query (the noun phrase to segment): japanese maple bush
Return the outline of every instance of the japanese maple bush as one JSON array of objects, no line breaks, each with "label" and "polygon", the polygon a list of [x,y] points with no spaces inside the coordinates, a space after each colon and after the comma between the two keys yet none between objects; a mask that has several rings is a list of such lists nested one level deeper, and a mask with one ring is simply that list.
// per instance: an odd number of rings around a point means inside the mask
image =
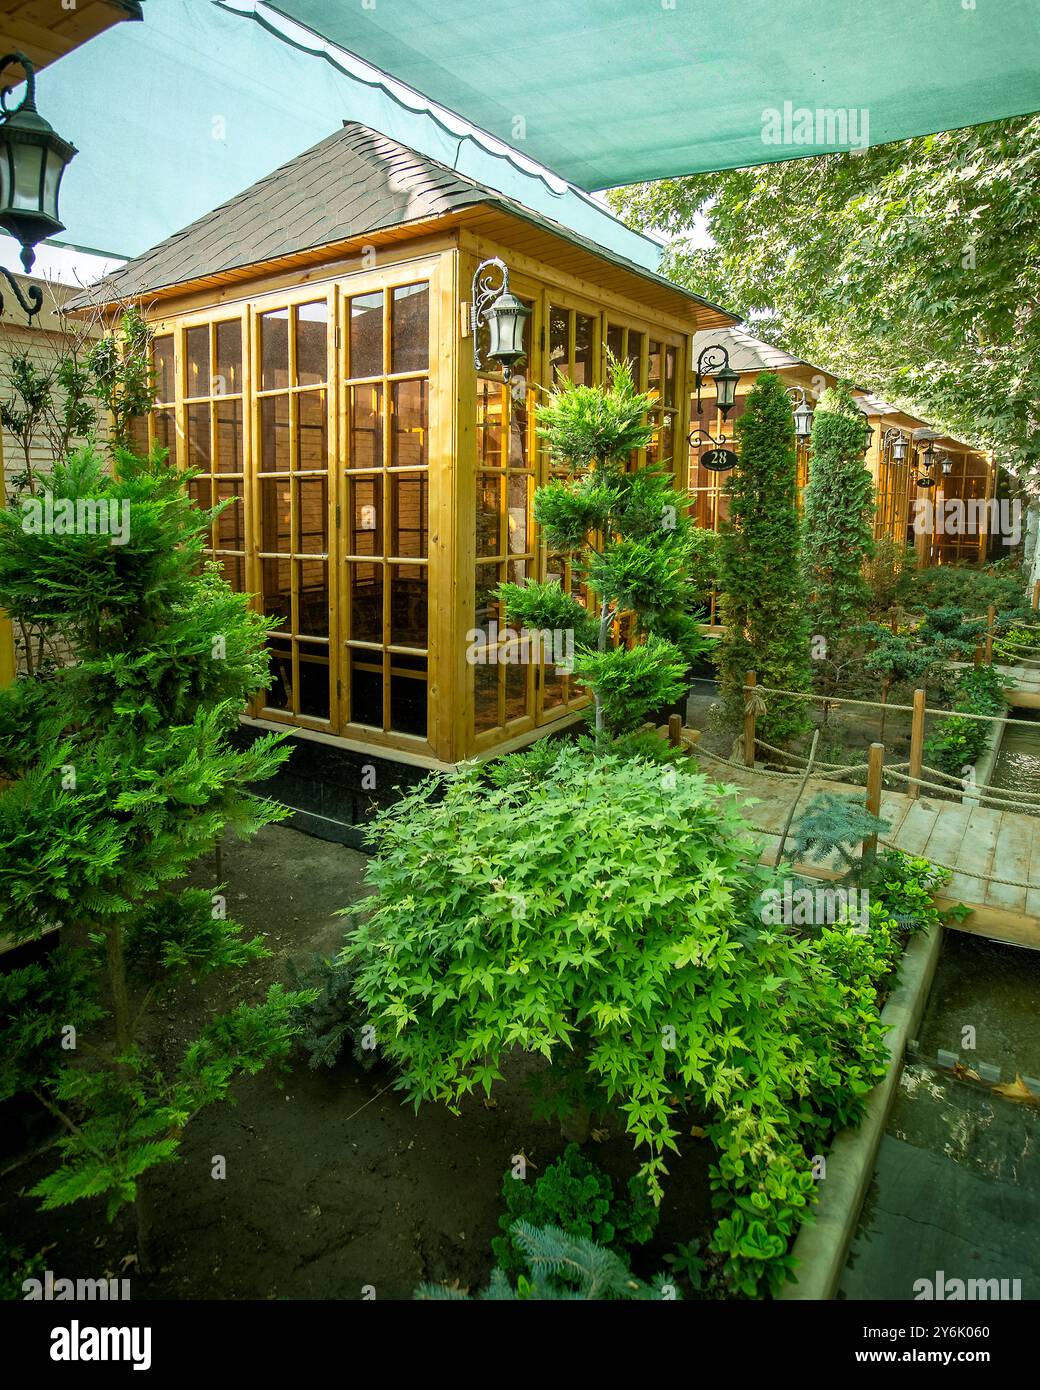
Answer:
[{"label": "japanese maple bush", "polygon": [[375,854],[366,873],[374,893],[347,911],[358,918],[343,950],[384,1055],[401,1069],[398,1085],[414,1102],[441,1101],[454,1108],[475,1089],[490,1093],[512,1048],[542,1054],[545,1103],[567,1118],[577,1109],[618,1114],[644,1158],[640,1173],[659,1201],[669,1151],[676,1152],[687,1108],[709,1115],[708,1133],[718,1150],[715,1202],[722,1218],[715,1237],[733,1283],[747,1290],[783,1281],[791,1265],[787,1245],[815,1195],[810,1159],[837,1125],[852,1122],[881,1070],[882,1036],[868,976],[831,968],[831,947],[764,924],[760,897],[778,875],[758,865],[758,849],[738,811],[701,773],[563,744],[554,763],[538,758],[525,778],[521,761],[496,786],[474,767],[423,784],[379,817],[370,832]]}]

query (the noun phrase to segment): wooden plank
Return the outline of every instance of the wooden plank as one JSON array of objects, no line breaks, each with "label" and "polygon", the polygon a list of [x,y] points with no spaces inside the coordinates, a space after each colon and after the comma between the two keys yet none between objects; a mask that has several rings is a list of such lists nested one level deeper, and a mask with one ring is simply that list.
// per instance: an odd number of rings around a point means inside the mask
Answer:
[{"label": "wooden plank", "polygon": [[[994,856],[992,872],[998,877],[1029,881],[1031,848],[1040,823],[1034,818],[1011,812],[1001,812],[999,836]],[[1026,889],[998,883],[989,883],[984,902],[1008,910],[1024,910],[1026,906]]]},{"label": "wooden plank", "polygon": [[952,861],[960,870],[970,871],[955,873],[948,890],[953,894],[959,896],[967,903],[984,904],[986,893],[986,880],[972,875],[985,875],[991,871],[999,830],[1002,813],[978,806],[972,806],[957,858]]},{"label": "wooden plank", "polygon": [[927,844],[941,813],[939,803],[920,800],[910,800],[900,825],[897,835],[893,836],[901,850],[911,855],[923,855]]}]

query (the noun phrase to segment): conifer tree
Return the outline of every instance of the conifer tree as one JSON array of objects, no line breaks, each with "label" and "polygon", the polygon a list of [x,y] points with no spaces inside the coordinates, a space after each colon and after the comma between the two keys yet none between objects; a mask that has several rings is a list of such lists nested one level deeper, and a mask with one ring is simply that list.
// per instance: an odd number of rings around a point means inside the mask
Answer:
[{"label": "conifer tree", "polygon": [[[790,400],[776,375],[762,372],[757,379],[735,428],[739,458],[726,485],[730,516],[722,529],[719,558],[722,620],[726,630],[720,644],[720,684],[728,716],[736,723],[743,719],[743,684],[747,671],[755,670],[759,684],[795,691],[807,691],[810,681],[808,635],[798,566],[799,532],[796,499],[796,461],[794,427]],[[763,740],[783,745],[805,732],[809,724],[804,702],[766,695],[766,712],[759,715],[758,728]]]},{"label": "conifer tree", "polygon": [[818,658],[815,666],[818,684],[826,694],[833,692],[839,673],[863,642],[862,629],[868,615],[872,596],[865,569],[874,552],[873,539],[874,491],[871,476],[864,462],[864,418],[846,388],[825,392],[814,415],[812,434],[812,465],[804,496],[802,563],[811,632]]},{"label": "conifer tree", "polygon": [[[0,975],[0,1098],[29,1092],[62,1124],[59,1165],[32,1190],[46,1209],[103,1197],[110,1219],[127,1202],[136,1206],[140,1266],[148,1266],[150,1218],[146,1179],[151,1169],[176,1157],[185,1126],[202,1107],[225,1098],[235,1075],[254,1072],[287,1054],[294,1033],[293,1010],[308,997],[272,987],[265,1000],[212,1017],[176,1060],[160,1054],[144,1023],[155,997],[214,973],[243,966],[266,954],[260,939],[242,940],[240,926],[227,917],[221,891],[184,887],[183,876],[228,826],[245,835],[279,816],[280,809],[246,790],[287,756],[276,735],[260,739],[247,752],[233,748],[229,737],[246,697],[266,684],[265,619],[250,611],[248,596],[233,592],[202,557],[214,514],[193,507],[182,475],[157,456],[145,461],[115,445],[110,467],[92,443],[54,467],[47,481],[51,512],[33,494],[0,512],[0,607],[52,636],[69,661],[0,689],[0,920],[16,942],[31,942],[60,927],[60,945],[40,962]],[[114,352],[105,386],[118,397],[121,370],[139,387],[141,363]]]},{"label": "conifer tree", "polygon": [[[500,584],[498,591],[508,623],[535,631],[572,630],[576,649],[575,672],[593,691],[596,733],[621,733],[634,729],[654,710],[681,697],[688,688],[686,674],[690,663],[705,647],[694,612],[703,599],[692,574],[697,563],[692,526],[684,505],[688,499],[675,489],[671,474],[648,468],[626,471],[631,455],[651,442],[653,428],[646,419],[654,397],[635,390],[629,365],[606,351],[610,387],[589,387],[562,379],[536,413],[538,433],[547,443],[553,462],[569,471],[570,477],[555,479],[535,491],[535,515],[549,550],[570,556],[580,578],[589,586],[593,612],[552,581]],[[626,636],[637,640],[630,646],[621,640],[621,620],[628,615],[634,623]]]}]

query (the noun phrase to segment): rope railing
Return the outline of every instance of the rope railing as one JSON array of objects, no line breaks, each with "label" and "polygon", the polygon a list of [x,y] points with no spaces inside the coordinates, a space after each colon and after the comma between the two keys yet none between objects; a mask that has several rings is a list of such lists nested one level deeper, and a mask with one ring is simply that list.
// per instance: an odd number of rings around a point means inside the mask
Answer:
[{"label": "rope railing", "polygon": [[[800,781],[804,771],[787,773],[771,772],[761,768],[749,768],[731,758],[726,758],[709,750],[698,741],[691,739],[683,730],[682,743],[689,753],[706,757],[715,762],[729,767],[741,773],[752,773],[756,776],[785,782]],[[1036,882],[975,871],[941,862],[929,854],[928,861],[936,867],[955,875],[982,882],[1028,890],[1040,890],[1040,881]],[[884,771],[892,774],[899,780],[927,785],[938,785],[940,790],[949,791],[940,784],[930,784],[924,779],[910,777],[902,771],[910,766],[908,762],[885,766]],[[777,827],[767,827],[751,823],[749,828],[755,833],[779,838],[781,833]],[[903,853],[910,853],[893,840],[879,836],[879,843]],[[1022,793],[1004,793],[1003,789],[993,788],[998,794],[1013,796],[1020,801]],[[821,774],[820,780],[833,780],[833,773]],[[930,768],[925,770],[944,776],[949,776]],[[873,813],[878,814],[879,806]]]}]

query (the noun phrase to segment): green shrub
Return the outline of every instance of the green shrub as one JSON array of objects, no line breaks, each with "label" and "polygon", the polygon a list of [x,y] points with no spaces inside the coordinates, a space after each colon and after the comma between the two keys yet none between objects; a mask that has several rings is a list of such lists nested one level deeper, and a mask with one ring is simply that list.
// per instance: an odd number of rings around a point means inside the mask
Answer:
[{"label": "green shrub", "polygon": [[629,1246],[647,1242],[657,1225],[658,1210],[648,1195],[645,1183],[636,1176],[629,1180],[627,1198],[617,1198],[612,1177],[582,1155],[576,1144],[571,1143],[543,1174],[532,1181],[515,1176],[513,1169],[506,1172],[502,1188],[506,1211],[498,1222],[503,1234],[492,1239],[492,1251],[500,1268],[509,1276],[530,1272],[523,1248],[510,1235],[515,1223],[520,1220],[532,1226],[556,1226],[569,1235],[586,1238],[623,1255]]},{"label": "green shrub", "polygon": [[[672,1276],[660,1274],[648,1285],[634,1278],[625,1261],[616,1253],[584,1237],[575,1236],[552,1226],[537,1227],[518,1220],[511,1231],[512,1239],[521,1250],[532,1274],[518,1276],[515,1289],[502,1269],[494,1268],[488,1286],[475,1296],[483,1301],[551,1301],[648,1300],[678,1301],[681,1296]],[[426,1283],[417,1288],[415,1298],[422,1300],[466,1301],[472,1296],[457,1287]]]},{"label": "green shrub", "polygon": [[303,971],[292,960],[288,964],[288,973],[294,988],[305,993],[309,999],[294,1013],[294,1021],[299,1030],[298,1044],[308,1056],[310,1069],[335,1066],[347,1047],[354,1060],[366,1070],[372,1070],[380,1059],[367,1025],[367,1019],[354,994],[354,972],[341,963],[319,956]]},{"label": "green shrub", "polygon": [[560,1115],[613,1107],[646,1157],[640,1171],[654,1200],[661,1198],[666,1153],[677,1148],[679,1117],[690,1108],[710,1119],[705,1129],[720,1155],[711,1183],[720,1220],[712,1240],[730,1286],[748,1293],[779,1286],[792,1270],[789,1243],[816,1195],[810,1160],[838,1126],[854,1122],[884,1066],[883,1036],[868,982],[839,979],[817,941],[765,925],[760,906],[764,890],[782,879],[757,863],[758,850],[738,812],[701,774],[565,745],[543,779],[490,787],[475,767],[421,785],[375,821],[368,834],[376,852],[366,875],[375,892],[348,910],[359,920],[341,956],[358,969],[357,985],[384,1054],[402,1070],[398,1085],[413,1101],[440,1100],[454,1109],[477,1087],[490,1094],[506,1054],[517,1047],[544,1057],[548,1101]]}]

